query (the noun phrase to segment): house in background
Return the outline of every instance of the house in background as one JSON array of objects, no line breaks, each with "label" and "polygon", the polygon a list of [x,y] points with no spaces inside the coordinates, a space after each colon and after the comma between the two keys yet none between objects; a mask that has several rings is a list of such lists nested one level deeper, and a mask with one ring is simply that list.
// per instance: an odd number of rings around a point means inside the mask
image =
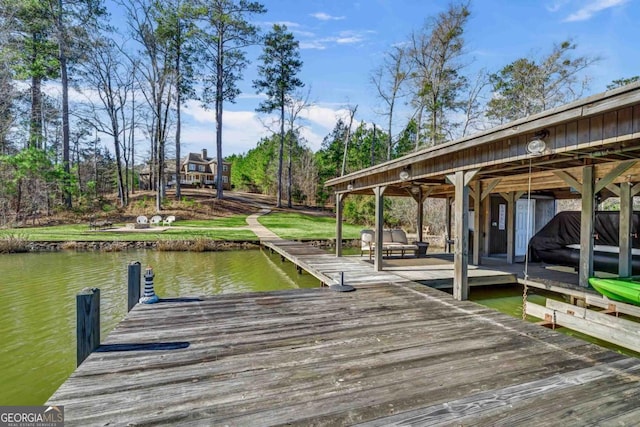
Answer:
[{"label": "house in background", "polygon": [[[201,153],[190,153],[181,159],[180,166],[180,182],[181,186],[211,188],[215,188],[215,182],[218,169],[217,159],[207,157],[207,150],[203,149]],[[166,182],[169,187],[173,187],[176,185],[175,160],[167,160],[165,166],[165,172]],[[224,190],[230,190],[231,186],[230,181],[231,163],[223,161],[222,168],[222,181]],[[149,169],[147,166],[140,174],[141,188],[150,188],[150,176]]]}]

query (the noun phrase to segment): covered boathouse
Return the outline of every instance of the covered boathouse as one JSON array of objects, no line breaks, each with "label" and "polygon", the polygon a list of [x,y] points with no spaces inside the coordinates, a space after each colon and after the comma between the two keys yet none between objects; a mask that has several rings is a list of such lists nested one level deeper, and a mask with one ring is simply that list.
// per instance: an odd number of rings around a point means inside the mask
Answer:
[{"label": "covered boathouse", "polygon": [[[541,196],[555,199],[580,197],[581,203],[579,286],[588,287],[588,277],[593,276],[594,242],[594,214],[597,201],[613,196],[620,197],[619,252],[618,276],[630,276],[632,263],[632,224],[633,197],[640,192],[640,85],[633,84],[596,95],[470,136],[415,152],[400,158],[330,180],[325,185],[334,189],[336,197],[336,256],[342,256],[342,208],[345,197],[351,194],[373,194],[376,200],[375,241],[382,241],[384,196],[412,197],[417,203],[418,240],[422,241],[423,203],[429,197],[447,198],[454,201],[453,213],[447,208],[447,225],[453,214],[455,226],[453,296],[459,300],[467,300],[468,292],[468,263],[479,265],[483,256],[489,254],[498,233],[506,233],[506,263],[513,263],[516,252],[517,201],[529,193],[532,198]],[[376,251],[374,259],[375,270],[382,271],[382,251]],[[474,240],[469,242],[469,215],[473,215]],[[501,213],[495,209],[497,197],[505,207]],[[506,223],[503,231],[495,225],[501,220]]]}]

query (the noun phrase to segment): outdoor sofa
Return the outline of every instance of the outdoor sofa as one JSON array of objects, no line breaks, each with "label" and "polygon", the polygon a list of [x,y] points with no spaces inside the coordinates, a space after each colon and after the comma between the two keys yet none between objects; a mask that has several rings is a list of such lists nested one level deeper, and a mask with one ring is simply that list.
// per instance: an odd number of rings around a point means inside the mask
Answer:
[{"label": "outdoor sofa", "polygon": [[[406,252],[412,252],[416,256],[418,255],[419,247],[418,243],[409,243],[405,232],[401,229],[394,229],[390,230],[383,230],[383,239],[382,250],[386,253],[387,257],[393,253],[400,253],[403,258]],[[375,250],[376,246],[375,237],[375,231],[368,229],[361,231],[361,257],[365,251],[369,253],[370,259]],[[424,246],[429,244],[423,243]]]}]

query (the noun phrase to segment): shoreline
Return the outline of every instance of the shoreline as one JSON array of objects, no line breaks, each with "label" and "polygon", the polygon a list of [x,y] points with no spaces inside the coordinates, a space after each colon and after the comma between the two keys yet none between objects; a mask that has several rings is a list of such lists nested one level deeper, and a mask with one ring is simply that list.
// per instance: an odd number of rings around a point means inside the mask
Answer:
[{"label": "shoreline", "polygon": [[[109,252],[139,249],[163,251],[196,251],[200,252],[251,249],[260,249],[260,243],[259,239],[251,240],[232,241],[216,240],[183,240],[177,239],[175,240],[123,241],[25,241],[26,249],[23,253],[54,252],[67,250],[86,251],[100,251]],[[315,247],[326,248],[335,247],[335,239],[303,239],[299,241],[308,243]],[[359,247],[360,239],[345,239],[342,247]]]}]

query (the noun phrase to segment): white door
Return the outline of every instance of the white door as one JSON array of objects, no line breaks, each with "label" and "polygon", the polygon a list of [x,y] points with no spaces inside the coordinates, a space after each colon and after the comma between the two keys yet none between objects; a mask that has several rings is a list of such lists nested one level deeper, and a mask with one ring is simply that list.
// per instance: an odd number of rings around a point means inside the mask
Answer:
[{"label": "white door", "polygon": [[[516,219],[515,242],[515,256],[523,256],[526,254],[528,243],[535,231],[534,225],[535,223],[535,199],[530,200],[530,209],[527,211],[527,199],[519,199],[516,204]],[[529,219],[529,223],[527,228],[527,219]]]}]

